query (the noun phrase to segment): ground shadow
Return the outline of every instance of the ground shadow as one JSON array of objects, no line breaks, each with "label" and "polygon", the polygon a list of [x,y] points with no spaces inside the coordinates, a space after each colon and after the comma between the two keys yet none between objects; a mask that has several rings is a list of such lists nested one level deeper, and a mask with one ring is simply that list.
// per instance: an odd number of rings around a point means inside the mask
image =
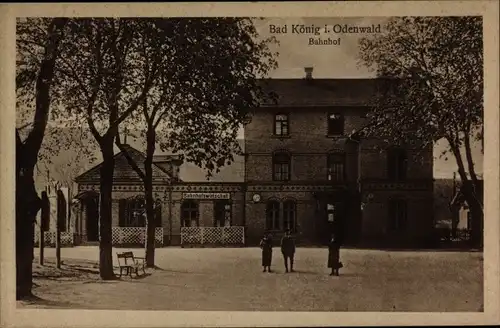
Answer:
[{"label": "ground shadow", "polygon": [[136,276],[138,275],[134,275],[132,278],[132,280],[138,280],[143,279],[147,277],[152,275],[152,273],[147,273],[147,272],[143,274]]},{"label": "ground shadow", "polygon": [[305,274],[312,275],[316,275],[320,274],[318,272],[302,270],[294,270],[294,272],[290,272],[288,273],[284,272],[284,273],[289,274]]},{"label": "ground shadow", "polygon": [[72,270],[77,271],[83,273],[87,273],[92,274],[99,275],[99,270],[86,268],[84,267],[73,265],[67,265],[66,268],[61,269],[65,271],[70,271]]},{"label": "ground shadow", "polygon": [[147,272],[145,274],[141,274],[137,275],[134,273],[131,275],[122,275],[121,277],[118,275],[116,280],[119,281],[123,281],[128,282],[136,280],[140,280],[153,275],[152,274]]},{"label": "ground shadow", "polygon": [[[340,272],[338,277],[338,278],[347,277],[360,277],[362,276],[358,273],[344,273]],[[335,277],[334,275],[333,277]]]},{"label": "ground shadow", "polygon": [[46,299],[33,295],[31,296],[23,299],[19,301],[21,305],[17,304],[17,307],[28,307],[32,305],[39,306],[55,307],[60,308],[64,308],[68,309],[78,307],[76,304],[74,304],[67,302],[55,301]]},{"label": "ground shadow", "polygon": [[466,247],[456,246],[455,248],[454,246],[438,248],[426,248],[394,247],[372,246],[345,246],[341,249],[352,250],[371,250],[375,251],[396,252],[425,252],[429,253],[436,252],[482,252],[484,251],[481,249]]},{"label": "ground shadow", "polygon": [[166,269],[156,266],[152,269],[159,271],[170,273],[177,273],[194,274],[201,274],[201,272],[197,272],[182,270],[178,270]]}]

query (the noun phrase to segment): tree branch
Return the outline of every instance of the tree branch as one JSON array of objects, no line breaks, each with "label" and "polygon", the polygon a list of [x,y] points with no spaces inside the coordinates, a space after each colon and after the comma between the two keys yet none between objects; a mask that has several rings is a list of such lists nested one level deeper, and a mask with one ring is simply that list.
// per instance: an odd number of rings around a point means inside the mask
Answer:
[{"label": "tree branch", "polygon": [[[97,142],[101,145],[103,138],[96,129],[95,124],[93,118],[93,112],[94,104],[97,98],[101,85],[103,78],[103,70],[102,53],[101,49],[103,40],[102,39],[101,30],[99,26],[96,30],[95,38],[96,42],[94,48],[94,54],[97,66],[97,70],[92,89],[92,93],[88,102],[86,110],[86,120],[90,130]],[[90,38],[94,37],[90,31]]]},{"label": "tree branch", "polygon": [[465,132],[464,135],[465,152],[468,165],[469,173],[473,182],[475,188],[479,187],[478,186],[478,181],[474,166],[474,162],[472,157],[472,153],[470,141],[470,134],[469,136],[470,130],[470,124],[468,128]]},{"label": "tree branch", "polygon": [[119,132],[118,132],[115,139],[115,143],[120,150],[124,155],[128,163],[134,170],[139,176],[143,183],[147,182],[146,181],[146,177],[144,173],[133,159],[128,152],[128,151],[121,142]]},{"label": "tree branch", "polygon": [[27,167],[34,168],[43,139],[49,116],[50,110],[50,91],[53,80],[55,68],[55,63],[58,57],[59,48],[60,42],[63,37],[64,30],[69,18],[54,18],[49,25],[48,41],[45,50],[44,57],[36,83],[36,106],[33,124],[33,128],[24,143],[25,149],[30,153],[24,154],[24,163]]}]

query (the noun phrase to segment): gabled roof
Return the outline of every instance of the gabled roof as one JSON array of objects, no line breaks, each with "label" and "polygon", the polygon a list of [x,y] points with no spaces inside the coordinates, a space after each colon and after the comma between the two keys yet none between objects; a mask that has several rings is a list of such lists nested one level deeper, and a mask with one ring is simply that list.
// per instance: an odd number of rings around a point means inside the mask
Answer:
[{"label": "gabled roof", "polygon": [[382,84],[387,83],[387,79],[365,79],[359,78],[347,79],[326,79],[305,78],[301,79],[264,79],[260,81],[260,85],[266,94],[274,94],[277,98],[277,104],[273,104],[270,100],[263,102],[263,107],[276,106],[280,107],[339,106],[366,106],[376,94]]},{"label": "gabled roof", "polygon": [[[119,152],[114,156],[115,162],[115,167],[113,177],[114,182],[142,183],[142,181],[137,173],[128,162],[124,152]],[[102,166],[102,162],[74,179],[76,183],[93,183],[98,184],[100,180],[100,170]],[[134,148],[129,145],[123,145],[127,152],[143,173],[144,171],[145,173],[144,162],[146,158],[145,154]],[[153,168],[153,181],[163,182],[168,181],[170,177],[168,173],[160,167],[153,163],[152,170]]]}]

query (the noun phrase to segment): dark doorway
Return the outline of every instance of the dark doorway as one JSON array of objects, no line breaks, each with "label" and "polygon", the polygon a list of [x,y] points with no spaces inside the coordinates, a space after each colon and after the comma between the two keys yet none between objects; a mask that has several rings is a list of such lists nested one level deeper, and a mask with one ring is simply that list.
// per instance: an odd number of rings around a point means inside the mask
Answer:
[{"label": "dark doorway", "polygon": [[86,229],[87,241],[92,242],[99,241],[99,197],[90,197],[86,199]]},{"label": "dark doorway", "polygon": [[345,236],[344,225],[346,218],[346,207],[344,202],[338,202],[330,201],[326,203],[326,215],[325,219],[327,223],[327,229],[324,230],[327,234],[325,237],[327,243],[330,239],[332,234],[333,234],[342,242]]},{"label": "dark doorway", "polygon": [[219,200],[214,202],[214,225],[215,227],[219,227],[230,226],[231,224],[231,204],[229,201],[225,200]]},{"label": "dark doorway", "polygon": [[322,244],[327,244],[334,233],[341,243],[345,240],[347,224],[346,224],[349,218],[349,208],[345,193],[339,192],[333,193],[326,193],[319,195],[318,204],[318,209],[316,217],[316,233],[317,241]]},{"label": "dark doorway", "polygon": [[59,228],[61,232],[65,232],[67,229],[67,202],[64,194],[61,189],[57,190],[57,217]]}]

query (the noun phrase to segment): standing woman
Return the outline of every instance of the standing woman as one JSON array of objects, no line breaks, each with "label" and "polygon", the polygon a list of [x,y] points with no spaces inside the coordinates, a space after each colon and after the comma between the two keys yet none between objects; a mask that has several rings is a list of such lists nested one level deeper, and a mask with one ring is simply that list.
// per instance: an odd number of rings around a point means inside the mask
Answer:
[{"label": "standing woman", "polygon": [[264,235],[260,242],[260,246],[262,250],[262,260],[263,272],[266,272],[266,268],[267,268],[267,272],[271,272],[270,265],[271,267],[272,257],[272,237],[269,233],[268,235]]},{"label": "standing woman", "polygon": [[331,272],[330,275],[332,276],[334,275],[339,276],[339,269],[343,267],[342,263],[340,261],[340,244],[333,234],[332,234],[328,247],[328,268],[331,268]]}]

